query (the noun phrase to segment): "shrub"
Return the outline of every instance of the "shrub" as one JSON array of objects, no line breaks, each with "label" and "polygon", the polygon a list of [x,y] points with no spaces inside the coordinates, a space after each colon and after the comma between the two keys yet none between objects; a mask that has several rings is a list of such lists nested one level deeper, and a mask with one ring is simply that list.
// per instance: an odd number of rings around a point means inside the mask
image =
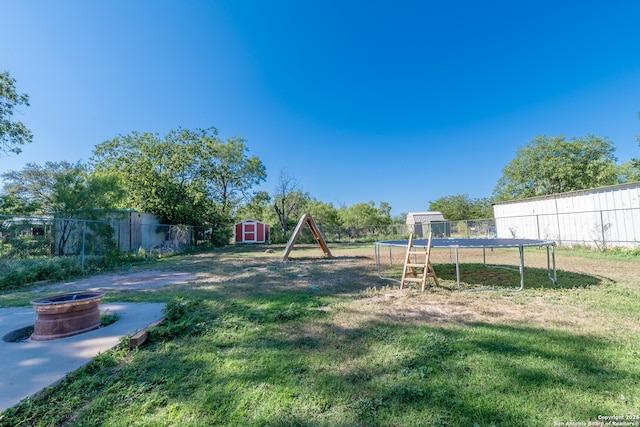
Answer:
[{"label": "shrub", "polygon": [[40,281],[59,281],[96,271],[100,271],[140,259],[136,256],[123,254],[117,251],[113,251],[105,255],[95,255],[85,256],[83,261],[82,256],[42,257],[37,257],[18,259],[8,259],[0,260],[0,289],[14,287]]}]

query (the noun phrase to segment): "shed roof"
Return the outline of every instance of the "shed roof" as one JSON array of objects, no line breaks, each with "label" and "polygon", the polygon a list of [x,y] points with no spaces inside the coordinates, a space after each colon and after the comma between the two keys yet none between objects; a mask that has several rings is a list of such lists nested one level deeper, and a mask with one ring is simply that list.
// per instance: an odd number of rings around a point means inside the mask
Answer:
[{"label": "shed roof", "polygon": [[234,224],[236,225],[244,223],[258,223],[263,224],[268,226],[270,224],[267,224],[262,221],[251,219],[246,219],[242,221],[240,221]]},{"label": "shed roof", "polygon": [[555,199],[565,197],[570,197],[579,195],[590,194],[607,191],[640,188],[640,181],[636,182],[631,182],[587,189],[577,190],[552,194],[548,195],[536,196],[493,203],[494,206],[501,205],[515,204],[525,202],[549,199]]},{"label": "shed roof", "polygon": [[443,215],[439,212],[435,211],[428,212],[412,212],[407,214],[406,224],[414,224],[425,223],[433,221],[443,221],[444,219]]}]

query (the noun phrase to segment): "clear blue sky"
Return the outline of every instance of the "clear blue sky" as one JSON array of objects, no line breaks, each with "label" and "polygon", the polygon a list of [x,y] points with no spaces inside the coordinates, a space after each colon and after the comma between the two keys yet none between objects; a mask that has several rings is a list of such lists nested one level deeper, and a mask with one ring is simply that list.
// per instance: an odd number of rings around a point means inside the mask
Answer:
[{"label": "clear blue sky", "polygon": [[89,160],[95,144],[132,131],[165,133],[172,129],[217,127],[221,137],[246,137],[250,153],[261,158],[270,178],[261,188],[272,193],[281,170],[295,177],[304,191],[337,207],[372,200],[389,202],[394,213],[427,210],[429,202],[445,196],[467,193],[471,198],[489,197],[505,165],[515,157],[515,150],[539,134],[608,137],[615,145],[620,164],[640,155],[638,143],[640,100],[640,1],[599,1],[293,1],[170,1],[152,0],[68,1],[1,0],[0,70],[8,70],[17,81],[17,89],[30,95],[31,105],[16,116],[34,132],[34,141],[19,155],[0,158],[0,172],[19,170],[28,162]]}]

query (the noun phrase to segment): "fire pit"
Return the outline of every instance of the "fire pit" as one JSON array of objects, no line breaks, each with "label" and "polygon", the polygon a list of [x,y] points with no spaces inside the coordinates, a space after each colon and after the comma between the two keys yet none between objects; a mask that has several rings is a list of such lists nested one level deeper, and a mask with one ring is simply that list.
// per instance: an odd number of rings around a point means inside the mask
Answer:
[{"label": "fire pit", "polygon": [[100,312],[98,306],[105,293],[100,291],[84,291],[57,295],[41,298],[31,301],[36,311],[37,315],[34,327],[34,332],[29,339],[36,341],[42,341],[68,337],[95,329],[100,326]]}]

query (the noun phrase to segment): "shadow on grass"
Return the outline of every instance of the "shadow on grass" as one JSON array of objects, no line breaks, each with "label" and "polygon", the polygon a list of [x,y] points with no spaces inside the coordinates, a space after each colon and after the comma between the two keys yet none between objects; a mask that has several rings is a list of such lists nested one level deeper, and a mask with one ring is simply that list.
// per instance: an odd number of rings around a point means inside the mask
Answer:
[{"label": "shadow on grass", "polygon": [[[518,270],[513,271],[513,266],[486,266],[481,263],[465,263],[460,265],[460,272],[461,288],[466,289],[480,287],[487,287],[501,289],[518,289],[520,285],[520,275]],[[601,284],[603,279],[599,277],[578,273],[560,270],[556,272],[557,280],[555,284],[549,279],[549,273],[553,278],[553,273],[544,268],[536,268],[526,267],[524,271],[524,289],[566,289],[585,288]],[[436,264],[434,268],[439,279],[451,282],[457,290],[455,264]]]},{"label": "shadow on grass", "polygon": [[[481,263],[461,263],[459,267],[460,277],[460,288],[464,290],[483,289],[506,290],[516,290],[520,288],[520,275],[518,270],[513,270],[513,266],[486,266]],[[605,279],[601,277],[561,270],[556,271],[557,283],[550,281],[548,269],[544,268],[537,268],[527,267],[524,271],[524,289],[569,289],[586,288],[602,284]],[[451,290],[458,290],[456,270],[455,264],[435,264],[434,269],[440,283],[440,287]],[[382,269],[381,273],[384,277],[393,278],[399,281],[402,276],[402,265],[396,265],[391,268]],[[427,284],[433,286],[433,279],[428,279]],[[551,271],[551,277],[553,277],[553,271]]]},{"label": "shadow on grass", "polygon": [[[405,322],[382,314],[371,314],[366,322],[357,322],[357,300],[343,297],[382,283],[371,262],[362,266],[361,257],[342,257],[336,260],[302,258],[288,263],[243,259],[234,265],[210,263],[209,270],[219,281],[193,283],[180,292],[174,287],[166,297],[176,298],[174,315],[152,333],[150,341],[138,350],[105,353],[66,380],[39,402],[26,402],[0,416],[0,425],[101,425],[225,425],[264,426],[508,425],[547,426],[555,422],[596,420],[599,414],[633,413],[637,406],[633,396],[640,379],[637,363],[637,350],[609,339],[535,327],[480,323],[454,324],[444,327],[428,323]],[[489,273],[503,275],[506,284],[519,283],[518,272],[488,269],[481,265],[464,265],[463,277]],[[578,287],[582,280],[589,286],[599,283],[598,278],[560,271],[557,278]],[[550,288],[546,269],[526,269],[525,286],[540,281]],[[435,265],[441,280],[455,283],[455,266]],[[320,309],[331,303],[337,308],[329,312]]]},{"label": "shadow on grass", "polygon": [[[607,340],[536,328],[476,323],[452,330],[425,325],[419,327],[371,321],[365,328],[331,328],[311,334],[255,337],[238,342],[237,364],[247,367],[224,380],[232,384],[244,384],[253,390],[266,382],[275,394],[261,393],[260,399],[267,407],[271,398],[276,409],[259,411],[254,425],[396,425],[414,425],[420,422],[435,423],[439,420],[445,425],[550,425],[555,420],[596,420],[599,414],[620,412],[625,405],[616,408],[611,399],[633,386],[640,378],[633,364],[618,363],[611,358],[617,355]],[[247,398],[227,387],[222,387],[229,392],[228,398],[241,401]]]},{"label": "shadow on grass", "polygon": [[[8,411],[0,426],[27,419],[46,419],[53,425],[71,419],[78,424],[142,424],[294,426],[459,425],[553,425],[554,421],[572,420],[577,421],[597,420],[599,414],[633,413],[634,401],[622,402],[618,396],[632,393],[640,379],[636,362],[625,355],[629,350],[606,339],[532,327],[478,323],[446,327],[429,324],[406,324],[378,317],[358,326],[332,322],[333,314],[317,310],[322,297],[296,292],[243,300],[201,300],[186,308],[178,321],[197,323],[199,328],[151,338],[149,345],[123,358],[107,353],[65,381],[49,401],[59,404],[36,406],[29,403]],[[341,311],[340,318],[350,318],[349,307]]]}]

